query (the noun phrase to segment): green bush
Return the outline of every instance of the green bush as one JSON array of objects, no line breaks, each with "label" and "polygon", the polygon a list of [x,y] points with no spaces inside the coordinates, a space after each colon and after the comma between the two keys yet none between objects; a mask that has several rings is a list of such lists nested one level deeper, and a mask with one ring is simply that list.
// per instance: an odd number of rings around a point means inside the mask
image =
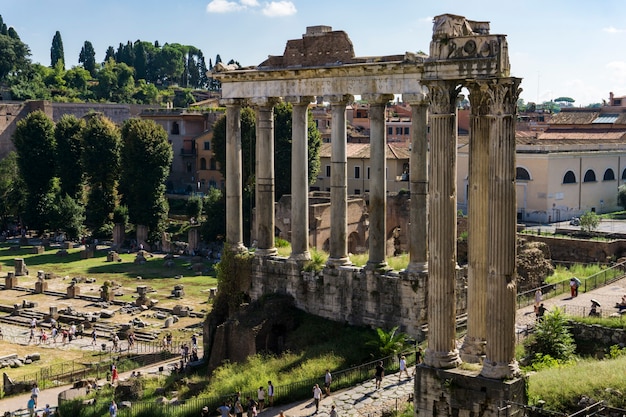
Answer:
[{"label": "green bush", "polygon": [[546,361],[545,357],[548,356],[559,363],[565,363],[572,358],[576,347],[572,336],[569,331],[567,318],[562,309],[557,307],[544,315],[543,319],[537,323],[534,334],[526,340],[525,344],[526,350],[530,358],[531,363]]}]

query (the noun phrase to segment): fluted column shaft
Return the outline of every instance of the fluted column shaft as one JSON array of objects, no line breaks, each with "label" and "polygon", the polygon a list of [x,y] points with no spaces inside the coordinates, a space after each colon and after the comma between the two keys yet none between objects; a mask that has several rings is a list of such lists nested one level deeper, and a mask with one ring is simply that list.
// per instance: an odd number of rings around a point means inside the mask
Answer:
[{"label": "fluted column shaft", "polygon": [[243,242],[242,180],[242,157],[241,134],[241,101],[236,99],[229,99],[222,102],[226,107],[226,176],[225,180],[226,186],[226,241],[232,250],[239,251],[245,249]]},{"label": "fluted column shaft", "polygon": [[272,256],[277,254],[274,241],[275,219],[274,201],[275,197],[274,152],[274,129],[273,110],[276,100],[271,98],[265,98],[255,101],[256,125],[256,175],[255,212],[257,249],[255,253],[258,256]]},{"label": "fluted column shaft", "polygon": [[486,357],[481,375],[486,377],[502,379],[519,375],[519,368],[515,356],[515,327],[517,280],[516,273],[516,235],[515,138],[516,107],[520,91],[519,86],[521,80],[513,77],[486,81],[477,81],[478,86],[491,95],[491,107],[492,127],[489,137],[489,233],[487,303],[488,315]]},{"label": "fluted column shaft", "polygon": [[330,244],[330,254],[326,265],[333,266],[346,265],[350,263],[347,251],[347,152],[346,145],[347,141],[346,126],[346,105],[354,99],[348,95],[335,95],[326,98],[331,104],[332,119],[331,124],[331,219]]},{"label": "fluted column shaft", "polygon": [[427,93],[421,94],[404,94],[402,99],[410,104],[412,113],[411,132],[411,149],[409,177],[410,194],[409,235],[409,249],[410,261],[406,271],[420,273],[428,271],[428,204],[428,120],[428,98]]},{"label": "fluted column shaft", "polygon": [[467,332],[461,351],[461,357],[465,362],[480,363],[485,356],[487,309],[487,273],[489,232],[489,140],[493,119],[490,115],[489,95],[475,84],[470,84],[469,88],[471,105],[469,155],[468,237],[468,284],[467,288],[468,302]]},{"label": "fluted column shaft", "polygon": [[428,345],[424,360],[427,365],[438,368],[448,368],[457,366],[460,362],[455,342],[455,316],[456,312],[455,287],[457,265],[456,258],[456,152],[457,138],[456,105],[458,91],[454,82],[435,81],[428,84],[431,99],[430,114],[431,133],[430,138],[430,179],[429,211],[430,215],[429,228],[429,252],[428,261],[429,269],[428,324],[429,328]]},{"label": "fluted column shaft", "polygon": [[308,173],[308,105],[313,101],[315,97],[288,97],[284,99],[292,104],[292,145],[291,178],[291,244],[292,250],[290,260],[311,260],[308,241],[309,233],[309,225],[308,188],[309,184]]},{"label": "fluted column shaft", "polygon": [[383,268],[387,265],[386,260],[386,150],[386,124],[385,111],[386,103],[393,99],[393,94],[366,94],[362,96],[369,104],[370,134],[370,188],[368,209],[369,213],[369,258],[367,264],[368,268],[376,269]]}]

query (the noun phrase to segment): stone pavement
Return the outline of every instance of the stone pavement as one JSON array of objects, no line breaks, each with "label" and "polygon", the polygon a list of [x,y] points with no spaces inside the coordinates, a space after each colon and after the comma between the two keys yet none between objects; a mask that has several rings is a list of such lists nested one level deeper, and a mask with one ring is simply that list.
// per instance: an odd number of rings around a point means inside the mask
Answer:
[{"label": "stone pavement", "polygon": [[[375,390],[375,382],[373,378],[356,386],[335,392],[331,392],[331,396],[326,396],[320,401],[319,412],[315,414],[315,407],[312,399],[268,408],[258,415],[261,417],[278,417],[282,411],[285,417],[329,417],[332,405],[335,405],[338,416],[343,417],[375,416],[386,410],[403,410],[413,395],[414,387],[414,377],[409,378],[403,377],[400,381],[397,374],[392,374],[384,377],[380,390]],[[409,368],[409,375],[413,374],[414,368]]]}]

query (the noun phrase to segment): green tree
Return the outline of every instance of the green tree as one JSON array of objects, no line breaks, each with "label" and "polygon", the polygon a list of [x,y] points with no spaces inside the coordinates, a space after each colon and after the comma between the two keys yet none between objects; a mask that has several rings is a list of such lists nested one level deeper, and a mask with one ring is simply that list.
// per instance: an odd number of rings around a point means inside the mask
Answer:
[{"label": "green tree", "polygon": [[185,209],[187,217],[190,219],[194,218],[199,221],[203,208],[203,200],[199,197],[193,196],[188,199]]},{"label": "green tree", "polygon": [[529,337],[525,342],[526,352],[531,360],[538,359],[547,355],[558,361],[568,361],[574,353],[576,345],[567,325],[567,318],[561,308],[557,307],[544,315],[542,320],[537,322],[534,334]]},{"label": "green tree", "polygon": [[83,68],[89,72],[93,78],[96,74],[96,70],[95,49],[90,41],[85,41],[83,46],[81,49],[78,62],[83,64]]},{"label": "green tree", "polygon": [[23,210],[25,203],[25,188],[22,180],[19,174],[18,161],[18,157],[16,152],[12,151],[4,158],[0,160],[0,226],[3,230],[7,230],[8,224],[10,218],[16,218]]},{"label": "green tree", "polygon": [[599,227],[600,220],[599,216],[594,212],[588,211],[583,214],[580,218],[580,226],[582,231],[589,232],[595,231]]},{"label": "green tree", "polygon": [[113,211],[118,201],[117,188],[120,175],[120,163],[121,141],[119,130],[112,121],[100,114],[91,114],[83,131],[83,147],[82,162],[87,183],[89,187],[89,191],[86,209],[86,224],[93,230],[95,235],[101,235],[110,224]]},{"label": "green tree", "polygon": [[61,195],[68,195],[73,198],[77,198],[82,196],[83,184],[84,179],[83,176],[82,155],[83,151],[83,130],[85,127],[85,120],[76,118],[74,115],[65,114],[55,126],[56,152],[57,175],[60,180],[60,189]]},{"label": "green tree", "polygon": [[376,328],[376,333],[366,344],[371,347],[375,348],[382,357],[400,353],[413,347],[414,343],[406,333],[398,332],[399,326],[394,326],[391,330],[387,331],[380,328]]},{"label": "green tree", "polygon": [[204,198],[203,205],[205,216],[207,220],[201,224],[201,235],[203,240],[209,242],[214,242],[222,239],[225,234],[226,226],[226,215],[224,194],[218,188],[212,188],[208,190],[207,194]]},{"label": "green tree", "polygon": [[63,69],[65,69],[65,64],[63,44],[60,32],[56,31],[52,41],[51,52],[50,51],[51,57],[51,67],[54,68],[60,62]]},{"label": "green tree", "polygon": [[18,156],[17,160],[20,173],[26,188],[27,199],[25,217],[27,224],[33,229],[43,231],[46,226],[46,212],[48,196],[52,189],[55,170],[56,141],[54,135],[54,125],[51,119],[41,111],[37,110],[28,114],[25,118],[19,121],[13,136],[13,140]]},{"label": "green tree", "polygon": [[50,213],[50,228],[58,232],[65,232],[67,239],[75,239],[82,235],[84,218],[84,207],[76,200],[66,194],[56,193],[54,197],[54,203],[51,208]]},{"label": "green tree", "polygon": [[162,127],[152,120],[128,119],[121,128],[124,148],[121,161],[122,171],[120,188],[123,197],[121,202],[128,206],[129,216],[132,223],[145,225],[149,227],[150,241],[154,242],[160,238],[161,233],[164,229],[168,211],[167,201],[165,197],[165,181],[168,176],[173,157],[173,152],[169,143],[167,133]]},{"label": "green tree", "polygon": [[63,79],[68,88],[75,90],[84,97],[92,94],[89,90],[89,83],[92,79],[90,72],[84,68],[80,67],[74,67],[64,72]]},{"label": "green tree", "polygon": [[27,45],[21,41],[17,33],[12,27],[7,29],[6,24],[2,21],[2,17],[0,15],[0,19],[2,31],[0,31],[0,81],[6,80],[6,77],[11,74],[18,73],[27,70],[30,65],[30,50]]}]

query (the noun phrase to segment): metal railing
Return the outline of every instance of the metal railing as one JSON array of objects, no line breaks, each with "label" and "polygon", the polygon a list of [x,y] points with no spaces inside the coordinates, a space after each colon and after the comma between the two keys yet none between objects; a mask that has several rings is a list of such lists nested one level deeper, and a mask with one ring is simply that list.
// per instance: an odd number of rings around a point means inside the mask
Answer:
[{"label": "metal railing", "polygon": [[[212,414],[226,400],[231,400],[235,397],[235,393],[228,396],[197,397],[186,400],[179,400],[174,404],[170,403],[140,402],[133,402],[132,407],[118,410],[118,416],[123,417],[132,417],[138,415],[165,416],[178,415],[199,415],[202,407],[206,406]],[[382,359],[386,374],[398,371],[399,367],[398,356],[393,355],[354,367],[332,372],[333,378],[332,387],[333,391],[354,386],[369,379],[373,379],[375,367]],[[274,404],[283,404],[306,399],[312,397],[312,388],[316,383],[323,387],[324,379],[324,374],[317,378],[312,378],[285,385],[277,385],[274,389]],[[416,354],[415,350],[403,353],[409,365],[414,365]],[[251,391],[247,392],[241,391],[241,399],[249,397],[256,399],[257,391]],[[398,406],[398,398],[395,405]],[[382,414],[386,410],[380,410]]]},{"label": "metal railing", "polygon": [[[612,266],[581,280],[581,285],[578,292],[586,292],[609,284],[626,276],[626,261]],[[555,283],[549,284],[523,292],[517,294],[517,308],[519,309],[533,304],[536,290],[541,288],[543,299],[551,298],[570,291],[570,287],[569,280],[565,280]]]},{"label": "metal railing", "polygon": [[[152,343],[136,343],[132,349],[127,348],[116,350],[107,344],[98,343],[99,354],[91,357],[92,362],[87,361],[89,354],[85,353],[82,359],[57,363],[40,369],[35,372],[17,377],[11,377],[14,383],[36,382],[41,389],[62,385],[85,378],[104,378],[109,375],[111,364],[115,363],[119,373],[132,370],[136,368],[168,360],[178,356],[182,342],[178,342],[167,348],[163,347],[162,343],[154,342]],[[2,380],[0,387],[4,393],[4,384]]]}]

